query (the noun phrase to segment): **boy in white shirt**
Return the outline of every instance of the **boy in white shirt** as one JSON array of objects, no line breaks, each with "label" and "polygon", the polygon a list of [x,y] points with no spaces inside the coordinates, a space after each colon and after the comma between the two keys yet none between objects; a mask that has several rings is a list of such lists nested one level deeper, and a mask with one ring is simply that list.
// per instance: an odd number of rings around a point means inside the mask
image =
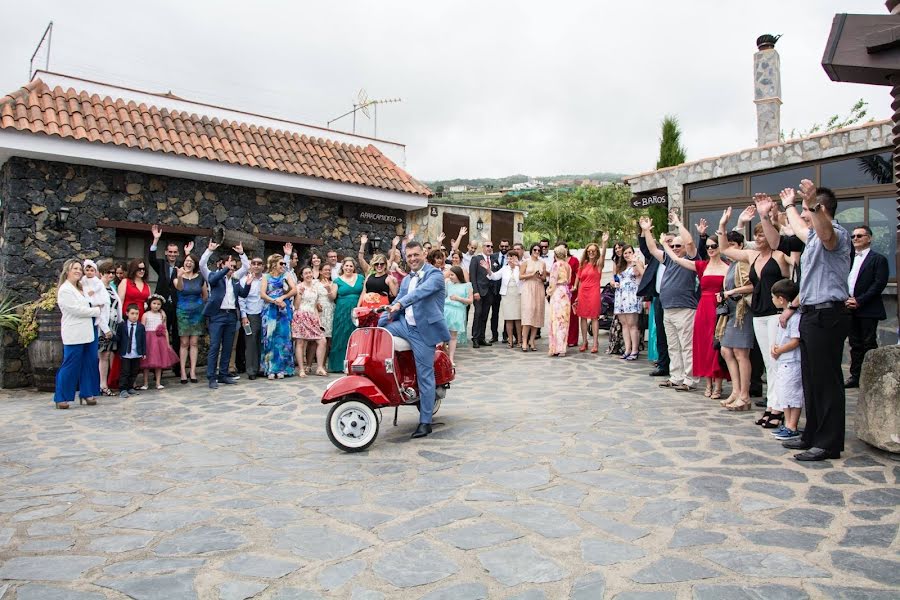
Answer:
[{"label": "boy in white shirt", "polygon": [[[799,418],[803,407],[804,399],[800,358],[800,336],[799,327],[801,313],[794,311],[783,327],[779,321],[775,338],[775,343],[770,350],[771,356],[775,359],[778,376],[776,380],[776,396],[779,409],[784,411],[785,419],[781,427],[771,433],[779,440],[798,438],[800,434],[798,428]],[[773,284],[771,291],[773,303],[779,309],[784,309],[799,293],[798,285],[789,279],[782,279]]]}]

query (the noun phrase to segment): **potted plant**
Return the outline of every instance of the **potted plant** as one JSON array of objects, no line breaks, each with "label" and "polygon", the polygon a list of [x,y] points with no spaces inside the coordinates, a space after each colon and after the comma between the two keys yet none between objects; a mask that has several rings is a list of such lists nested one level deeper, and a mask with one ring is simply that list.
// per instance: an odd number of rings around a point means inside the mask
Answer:
[{"label": "potted plant", "polygon": [[63,360],[63,346],[61,338],[61,314],[57,306],[57,288],[55,284],[42,294],[36,301],[22,305],[22,315],[17,327],[20,342],[27,350],[35,385],[39,391],[54,391],[56,373]]}]

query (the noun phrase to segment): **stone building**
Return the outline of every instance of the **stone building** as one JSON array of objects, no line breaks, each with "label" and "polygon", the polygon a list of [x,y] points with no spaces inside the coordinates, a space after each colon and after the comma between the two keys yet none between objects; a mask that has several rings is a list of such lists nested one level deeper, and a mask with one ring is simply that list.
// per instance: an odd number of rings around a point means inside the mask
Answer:
[{"label": "stone building", "polygon": [[445,246],[450,249],[450,240],[455,239],[461,227],[466,226],[468,231],[459,244],[464,249],[470,239],[480,243],[487,240],[492,240],[496,249],[500,239],[508,239],[512,243],[523,241],[524,222],[525,212],[520,210],[487,208],[437,203],[432,202],[425,208],[409,212],[409,227],[416,229],[418,239],[435,243],[442,232],[446,235]]},{"label": "stone building", "polygon": [[[779,140],[780,124],[781,87],[778,56],[772,36],[762,36],[757,42],[760,48],[754,56],[758,143],[756,147],[631,176],[625,178],[635,196],[634,202],[647,204],[667,201],[669,208],[679,210],[685,223],[695,224],[703,217],[715,228],[728,205],[735,208],[729,228],[734,225],[741,210],[752,202],[753,195],[760,192],[775,196],[786,187],[797,187],[802,179],[810,179],[818,185],[833,188],[839,200],[837,220],[848,229],[866,223],[873,231],[873,249],[889,258],[890,278],[884,297],[889,318],[880,325],[881,343],[896,344],[897,321],[896,236],[896,197],[891,154],[893,145],[890,121],[878,121],[785,141]],[[749,237],[759,217],[744,232]]]},{"label": "stone building", "polygon": [[[63,261],[71,257],[128,259],[148,256],[151,224],[160,224],[164,230],[163,241],[196,242],[199,255],[216,228],[252,235],[252,253],[262,256],[281,251],[283,243],[291,241],[302,254],[312,248],[331,249],[355,257],[362,233],[385,240],[404,233],[407,211],[426,207],[431,191],[404,171],[405,148],[398,144],[187,101],[168,94],[160,95],[49,73],[39,73],[31,83],[0,99],[0,297],[31,300],[56,279]],[[0,353],[0,386],[9,387],[29,384],[27,357],[12,335],[5,335]]]}]

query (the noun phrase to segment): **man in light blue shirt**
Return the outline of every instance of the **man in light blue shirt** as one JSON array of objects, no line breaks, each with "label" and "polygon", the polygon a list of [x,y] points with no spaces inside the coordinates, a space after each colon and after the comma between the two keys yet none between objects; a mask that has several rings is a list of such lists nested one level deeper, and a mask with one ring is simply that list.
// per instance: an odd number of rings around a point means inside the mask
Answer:
[{"label": "man in light blue shirt", "polygon": [[260,371],[260,357],[262,344],[261,325],[261,314],[264,308],[264,302],[260,296],[263,268],[264,264],[262,258],[256,257],[250,261],[250,270],[243,283],[249,284],[250,288],[247,297],[238,299],[242,327],[244,328],[245,350],[245,368],[250,380],[254,380]]}]

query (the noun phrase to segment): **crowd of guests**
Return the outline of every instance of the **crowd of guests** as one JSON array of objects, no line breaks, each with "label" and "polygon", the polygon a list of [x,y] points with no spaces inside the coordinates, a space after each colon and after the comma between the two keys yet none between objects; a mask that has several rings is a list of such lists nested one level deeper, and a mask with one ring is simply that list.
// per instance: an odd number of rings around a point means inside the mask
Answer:
[{"label": "crowd of guests", "polygon": [[[484,347],[503,342],[511,349],[533,352],[545,326],[549,356],[564,357],[570,349],[598,354],[601,318],[612,312],[607,353],[635,362],[644,348],[656,367],[649,375],[666,377],[659,387],[690,393],[704,380],[705,395],[730,411],[751,411],[765,372],[765,411],[755,423],[770,430],[787,447],[803,450],[798,460],[834,459],[843,451],[845,387],[858,387],[863,356],[877,345],[877,323],[886,317],[881,295],[889,279],[887,258],[871,250],[872,231],[863,225],[850,232],[834,220],[838,202],[832,192],[803,179],[798,192],[787,188],[780,193],[781,211],[771,197],[759,193],[727,232],[733,210],[726,209],[713,236],[702,218],[696,225],[697,241],[675,212],[670,213],[670,232],[654,232],[649,217],[639,219],[638,250],[625,242],[615,242],[610,256],[612,280],[602,285],[609,234],[586,246],[579,261],[562,241],[552,248],[547,238],[527,248],[505,239],[460,247],[466,228],[445,248],[443,233],[435,246],[423,243],[428,262],[445,273],[445,320],[451,335],[447,350],[454,365],[459,346]],[[240,245],[222,253],[213,241],[198,259],[192,245],[166,244],[163,258],[156,257],[163,229],[154,225],[148,261],[136,259],[124,264],[70,260],[65,262],[58,292],[65,356],[57,378],[56,407],[67,408],[78,387],[80,401],[93,405],[101,394],[127,396],[152,387],[163,389],[161,373],[172,366],[183,384],[196,383],[200,338],[209,336],[206,379],[210,388],[235,383],[243,370],[250,379],[342,373],[354,306],[385,306],[393,300],[406,273],[402,249],[416,234],[394,238],[389,251],[365,258],[368,239],[363,235],[356,257],[312,251],[303,267],[291,244],[285,244],[281,254],[247,257]],[[842,381],[841,360],[847,335],[850,339],[850,379]],[[745,241],[742,231],[758,215],[753,241]],[[148,263],[158,276],[154,294],[146,277]],[[806,427],[801,432],[798,419],[806,408]]]}]

